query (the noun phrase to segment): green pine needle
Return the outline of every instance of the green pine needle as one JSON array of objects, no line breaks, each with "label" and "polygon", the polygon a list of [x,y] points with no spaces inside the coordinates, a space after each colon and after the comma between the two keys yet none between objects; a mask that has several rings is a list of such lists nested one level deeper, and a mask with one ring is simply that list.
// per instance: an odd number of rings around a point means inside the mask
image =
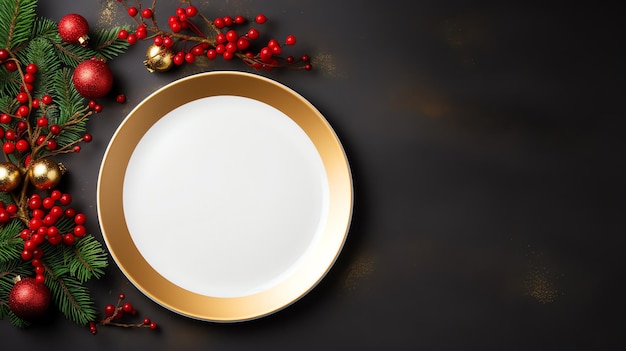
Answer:
[{"label": "green pine needle", "polygon": [[107,254],[103,248],[102,244],[92,236],[89,235],[82,238],[72,247],[65,250],[66,257],[65,261],[69,271],[70,275],[76,278],[81,282],[85,282],[92,278],[99,278],[105,274],[105,269],[108,265]]},{"label": "green pine needle", "polygon": [[0,47],[12,49],[29,40],[31,36],[31,32],[36,16],[35,12],[38,2],[37,0],[2,0],[0,3],[0,18],[3,24],[0,28]]},{"label": "green pine needle", "polygon": [[23,246],[24,241],[17,235],[24,227],[24,224],[20,220],[14,219],[0,228],[0,262],[7,262],[21,258],[20,254]]},{"label": "green pine needle", "polygon": [[58,309],[70,320],[80,325],[87,325],[90,321],[94,321],[96,317],[96,311],[92,298],[88,289],[78,280],[68,275],[60,276],[53,276],[48,274],[46,277],[46,282],[51,292],[52,301],[56,304]]},{"label": "green pine needle", "polygon": [[121,29],[125,29],[129,31],[131,30],[131,26],[119,26],[106,29],[102,29],[91,34],[90,42],[100,57],[110,60],[124,53],[131,45],[125,40],[118,40],[117,35]]}]

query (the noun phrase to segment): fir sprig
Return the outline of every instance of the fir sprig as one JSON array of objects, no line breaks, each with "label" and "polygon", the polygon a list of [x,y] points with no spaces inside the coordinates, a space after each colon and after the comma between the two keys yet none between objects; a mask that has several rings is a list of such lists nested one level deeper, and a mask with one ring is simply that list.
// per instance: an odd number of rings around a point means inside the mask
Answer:
[{"label": "fir sprig", "polygon": [[12,49],[17,47],[21,44],[28,41],[31,37],[31,32],[36,16],[35,12],[38,2],[37,0],[3,0],[0,9],[0,17],[3,21],[4,25],[0,27],[0,47]]}]

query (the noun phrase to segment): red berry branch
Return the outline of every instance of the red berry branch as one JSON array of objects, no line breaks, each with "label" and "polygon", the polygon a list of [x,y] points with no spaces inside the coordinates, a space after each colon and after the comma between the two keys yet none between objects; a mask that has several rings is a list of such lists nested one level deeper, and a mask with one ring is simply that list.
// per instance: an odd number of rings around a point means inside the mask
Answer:
[{"label": "red berry branch", "polygon": [[[137,22],[136,31],[120,30],[117,37],[121,40],[125,40],[132,45],[141,40],[152,40],[152,44],[147,52],[147,58],[144,63],[149,71],[166,71],[175,66],[194,63],[198,57],[205,57],[212,61],[219,56],[228,61],[236,58],[256,69],[270,70],[280,68],[312,70],[309,55],[293,56],[283,56],[283,47],[292,46],[296,43],[295,35],[287,35],[283,41],[272,38],[265,42],[261,39],[261,33],[255,26],[263,25],[267,20],[266,15],[258,14],[251,22],[242,15],[218,17],[212,20],[200,13],[190,0],[182,0],[176,10],[168,19],[168,30],[163,30],[157,23],[155,16],[156,0],[148,7],[144,8],[139,0],[132,7],[124,0],[116,0],[124,6],[129,16]],[[252,26],[245,27],[246,23]]]},{"label": "red berry branch", "polygon": [[146,317],[139,323],[125,323],[121,321],[128,315],[135,317],[138,314],[134,307],[130,302],[123,302],[125,298],[125,294],[120,294],[116,305],[109,304],[104,307],[104,313],[105,317],[99,322],[89,322],[89,328],[92,334],[97,334],[97,325],[106,325],[129,328],[144,328],[157,329],[158,325]]}]

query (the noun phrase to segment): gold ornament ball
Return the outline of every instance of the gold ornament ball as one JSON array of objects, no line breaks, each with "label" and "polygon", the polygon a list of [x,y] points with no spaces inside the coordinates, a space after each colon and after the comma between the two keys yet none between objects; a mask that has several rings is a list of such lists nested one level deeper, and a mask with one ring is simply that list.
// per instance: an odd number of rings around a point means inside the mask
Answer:
[{"label": "gold ornament ball", "polygon": [[164,72],[169,70],[175,65],[173,60],[174,54],[171,50],[157,45],[153,44],[149,46],[149,47],[146,53],[146,60],[143,62],[146,68],[150,72]]},{"label": "gold ornament ball", "polygon": [[11,191],[18,187],[21,182],[21,176],[19,168],[11,162],[2,162],[0,165],[0,191],[7,192]]},{"label": "gold ornament ball", "polygon": [[31,182],[35,187],[41,190],[46,190],[54,188],[60,181],[62,176],[66,170],[62,164],[58,164],[51,160],[46,158],[42,158],[31,163],[29,170],[28,175]]}]

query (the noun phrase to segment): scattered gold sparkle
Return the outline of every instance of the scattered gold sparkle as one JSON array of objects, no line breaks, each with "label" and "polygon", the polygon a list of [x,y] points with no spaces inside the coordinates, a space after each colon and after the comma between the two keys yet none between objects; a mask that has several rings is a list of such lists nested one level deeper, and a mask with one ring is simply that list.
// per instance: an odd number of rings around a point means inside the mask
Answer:
[{"label": "scattered gold sparkle", "polygon": [[349,266],[347,276],[345,282],[345,286],[350,290],[355,289],[359,281],[366,277],[370,275],[374,270],[375,263],[373,258],[368,256],[359,257]]},{"label": "scattered gold sparkle", "polygon": [[334,77],[338,76],[336,64],[336,60],[333,54],[326,53],[319,53],[312,58],[313,69],[318,70],[326,75]]},{"label": "scattered gold sparkle", "polygon": [[541,303],[553,303],[559,294],[559,293],[551,280],[549,279],[546,271],[542,269],[533,269],[528,275],[525,281],[525,287],[529,295]]},{"label": "scattered gold sparkle", "polygon": [[101,15],[97,23],[99,27],[107,27],[115,25],[117,20],[118,20],[117,11],[116,7],[120,5],[114,0],[101,0],[101,9],[100,11]]}]

